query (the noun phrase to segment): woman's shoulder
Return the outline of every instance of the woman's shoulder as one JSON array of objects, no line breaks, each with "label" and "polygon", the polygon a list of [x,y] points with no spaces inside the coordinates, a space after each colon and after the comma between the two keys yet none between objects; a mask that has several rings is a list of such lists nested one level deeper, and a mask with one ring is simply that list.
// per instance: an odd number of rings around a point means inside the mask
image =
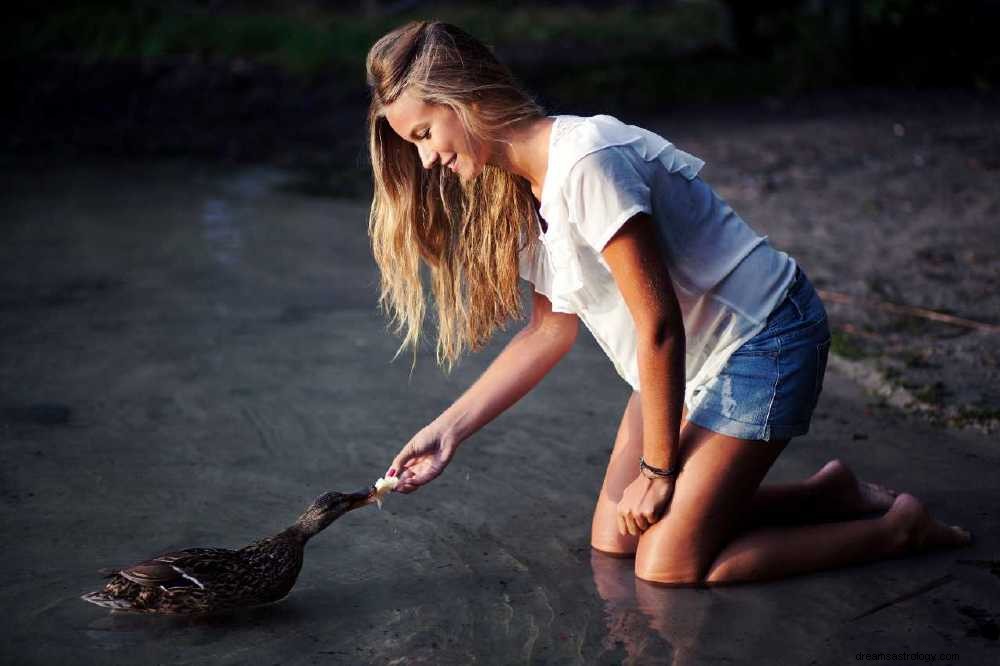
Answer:
[{"label": "woman's shoulder", "polygon": [[687,178],[693,178],[705,164],[703,160],[678,149],[668,140],[659,134],[640,126],[626,123],[607,113],[592,116],[564,115],[555,116],[550,147],[550,167],[554,173],[553,181],[562,184],[575,164],[592,153],[611,147],[622,147],[639,159],[648,162],[658,158],[671,171],[682,171]]}]

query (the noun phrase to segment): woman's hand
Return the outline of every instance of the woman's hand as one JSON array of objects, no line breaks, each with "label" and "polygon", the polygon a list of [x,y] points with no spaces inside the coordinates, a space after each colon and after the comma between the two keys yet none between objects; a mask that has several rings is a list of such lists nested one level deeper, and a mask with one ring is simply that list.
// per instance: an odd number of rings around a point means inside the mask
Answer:
[{"label": "woman's hand", "polygon": [[408,494],[437,477],[449,463],[457,448],[458,443],[444,434],[438,427],[431,424],[419,431],[400,451],[395,458],[386,476],[398,476],[399,482],[394,491]]},{"label": "woman's hand", "polygon": [[625,490],[621,500],[617,506],[618,513],[617,518],[619,532],[624,536],[630,535],[638,536],[659,520],[666,510],[672,496],[675,481],[671,478],[650,479],[640,474]]}]

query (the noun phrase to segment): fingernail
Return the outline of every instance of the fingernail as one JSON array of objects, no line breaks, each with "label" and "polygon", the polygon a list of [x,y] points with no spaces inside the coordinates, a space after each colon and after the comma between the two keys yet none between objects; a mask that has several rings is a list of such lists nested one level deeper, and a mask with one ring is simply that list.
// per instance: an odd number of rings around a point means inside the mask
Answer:
[{"label": "fingernail", "polygon": [[394,469],[390,469],[387,476],[390,477],[394,477],[396,474],[396,470]]}]

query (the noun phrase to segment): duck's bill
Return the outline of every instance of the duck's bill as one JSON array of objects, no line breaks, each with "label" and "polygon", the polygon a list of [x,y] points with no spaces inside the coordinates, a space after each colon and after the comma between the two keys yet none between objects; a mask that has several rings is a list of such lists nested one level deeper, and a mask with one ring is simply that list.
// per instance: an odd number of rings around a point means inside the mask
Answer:
[{"label": "duck's bill", "polygon": [[350,501],[349,510],[352,510],[373,503],[376,497],[376,490],[373,484],[364,489],[354,493],[349,494]]}]

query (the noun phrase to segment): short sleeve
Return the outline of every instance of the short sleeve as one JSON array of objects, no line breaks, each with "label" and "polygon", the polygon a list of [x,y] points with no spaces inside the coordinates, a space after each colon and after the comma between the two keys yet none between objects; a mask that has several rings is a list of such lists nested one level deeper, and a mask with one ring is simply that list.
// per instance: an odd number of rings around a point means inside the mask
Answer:
[{"label": "short sleeve", "polygon": [[578,160],[571,168],[566,183],[566,196],[570,218],[583,238],[595,251],[600,252],[622,225],[639,212],[652,213],[650,189],[643,175],[632,160],[640,159],[625,146],[612,146],[595,151]]}]

